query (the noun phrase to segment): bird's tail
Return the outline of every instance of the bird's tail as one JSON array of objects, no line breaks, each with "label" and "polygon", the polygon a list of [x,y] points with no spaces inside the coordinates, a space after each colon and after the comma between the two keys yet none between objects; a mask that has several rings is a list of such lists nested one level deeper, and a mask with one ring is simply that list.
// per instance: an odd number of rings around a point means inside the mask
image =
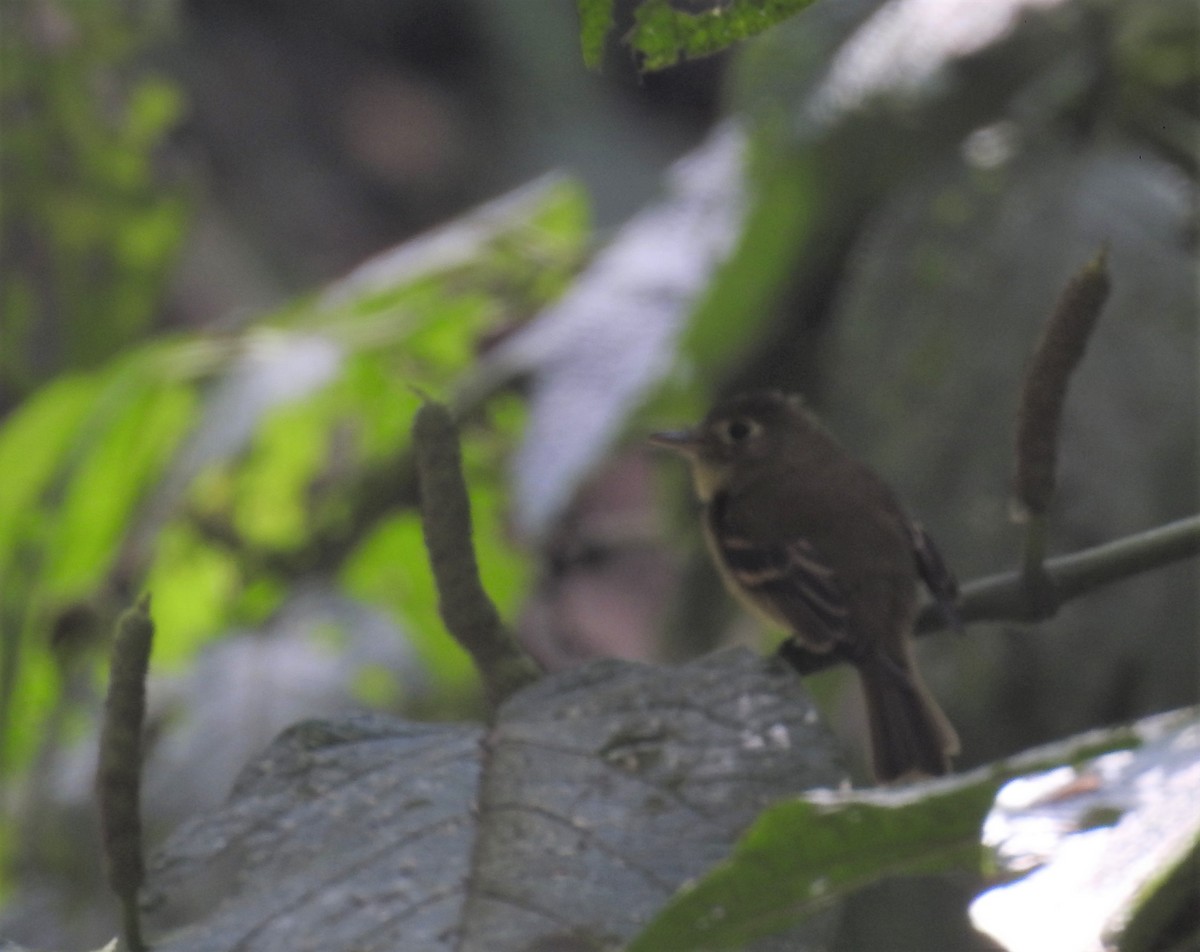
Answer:
[{"label": "bird's tail", "polygon": [[886,656],[866,660],[858,668],[864,690],[871,740],[873,769],[877,782],[885,783],[943,775],[949,771],[949,757],[959,752],[959,741],[954,728],[921,681],[910,658],[899,661]]}]

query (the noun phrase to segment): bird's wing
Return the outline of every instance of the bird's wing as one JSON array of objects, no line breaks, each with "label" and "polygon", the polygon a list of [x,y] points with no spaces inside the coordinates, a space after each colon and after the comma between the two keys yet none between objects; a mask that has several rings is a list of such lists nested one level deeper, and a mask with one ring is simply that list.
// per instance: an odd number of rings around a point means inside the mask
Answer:
[{"label": "bird's wing", "polygon": [[759,610],[790,629],[803,648],[824,654],[847,640],[847,605],[844,593],[833,571],[824,563],[815,547],[805,539],[795,539],[787,542],[757,543],[726,530],[715,533],[716,543],[727,570]]},{"label": "bird's wing", "polygon": [[946,565],[932,539],[918,522],[908,521],[906,525],[919,574],[932,596],[948,625],[954,630],[961,633],[963,628],[956,606],[958,598],[958,583]]}]

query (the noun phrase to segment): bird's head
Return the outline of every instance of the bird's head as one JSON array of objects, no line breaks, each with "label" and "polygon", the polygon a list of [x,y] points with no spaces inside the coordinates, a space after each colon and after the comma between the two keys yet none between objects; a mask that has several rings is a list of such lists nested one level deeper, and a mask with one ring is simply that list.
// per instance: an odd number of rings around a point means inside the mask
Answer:
[{"label": "bird's head", "polygon": [[650,442],[683,455],[691,465],[697,493],[703,502],[728,485],[734,471],[747,472],[776,457],[788,441],[803,430],[809,420],[799,397],[774,391],[763,391],[741,395],[719,404],[696,426],[687,430],[659,432],[649,435]]}]

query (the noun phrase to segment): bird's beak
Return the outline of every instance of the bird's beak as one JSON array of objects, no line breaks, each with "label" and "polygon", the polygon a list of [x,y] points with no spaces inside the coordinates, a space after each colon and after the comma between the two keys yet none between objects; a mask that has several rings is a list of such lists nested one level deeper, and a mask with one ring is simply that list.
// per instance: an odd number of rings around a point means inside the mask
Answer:
[{"label": "bird's beak", "polygon": [[695,456],[699,450],[701,443],[698,433],[694,430],[681,430],[658,432],[650,434],[647,440],[653,445],[671,450],[686,456]]}]

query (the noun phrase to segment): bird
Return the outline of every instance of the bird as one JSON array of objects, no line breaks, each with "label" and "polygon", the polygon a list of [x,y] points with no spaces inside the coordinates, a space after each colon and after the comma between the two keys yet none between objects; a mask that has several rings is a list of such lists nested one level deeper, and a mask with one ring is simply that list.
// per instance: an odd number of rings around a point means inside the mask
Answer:
[{"label": "bird", "polygon": [[889,784],[945,775],[960,747],[957,733],[920,678],[913,652],[913,630],[918,608],[918,580],[923,581],[951,624],[957,627],[957,584],[927,533],[907,516],[884,480],[842,446],[797,396],[771,390],[738,395],[717,405],[692,429],[650,434],[651,443],[682,455],[689,462],[707,545],[726,587],[748,610],[770,626],[787,631],[778,654],[802,674],[814,656],[853,664],[861,682],[869,726],[872,771],[877,783]]}]

